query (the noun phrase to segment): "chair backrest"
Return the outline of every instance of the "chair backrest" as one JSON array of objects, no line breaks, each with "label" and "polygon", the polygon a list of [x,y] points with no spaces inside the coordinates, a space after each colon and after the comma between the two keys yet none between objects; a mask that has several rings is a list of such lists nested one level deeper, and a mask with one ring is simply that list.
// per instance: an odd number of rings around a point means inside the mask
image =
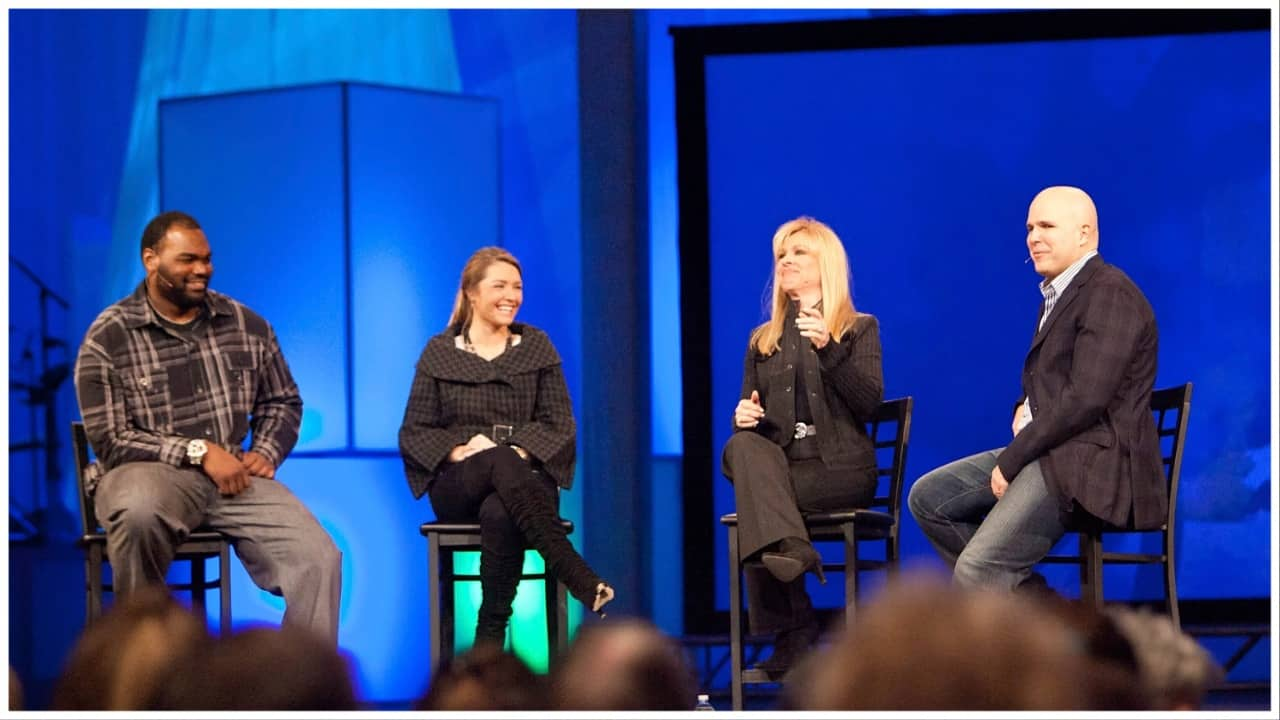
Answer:
[{"label": "chair backrest", "polygon": [[74,420],[71,424],[72,446],[75,457],[76,480],[82,525],[81,529],[84,536],[100,532],[100,526],[97,520],[92,499],[89,495],[86,485],[86,474],[91,462],[87,436],[83,423]]},{"label": "chair backrest", "polygon": [[[892,532],[896,542],[900,518],[900,513],[913,406],[913,398],[909,396],[882,402],[868,424],[868,434],[876,448],[877,466],[877,495],[872,502],[872,508],[883,508],[894,520]],[[887,478],[886,494],[878,494]]]},{"label": "chair backrest", "polygon": [[1172,532],[1173,528],[1182,460],[1189,417],[1193,384],[1189,382],[1182,385],[1153,391],[1151,398],[1151,409],[1154,414],[1165,472],[1168,492],[1168,510],[1165,530]]}]

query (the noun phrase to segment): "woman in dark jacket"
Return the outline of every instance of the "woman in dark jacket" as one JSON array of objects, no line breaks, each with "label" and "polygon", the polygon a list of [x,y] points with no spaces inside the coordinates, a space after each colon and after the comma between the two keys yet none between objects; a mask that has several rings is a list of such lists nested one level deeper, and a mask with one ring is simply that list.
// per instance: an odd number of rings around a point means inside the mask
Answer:
[{"label": "woman in dark jacket", "polygon": [[817,638],[818,626],[804,583],[804,573],[811,570],[824,583],[820,556],[808,538],[801,512],[868,506],[876,492],[876,458],[865,425],[884,397],[878,324],[874,316],[855,312],[850,295],[848,261],[841,241],[827,225],[805,216],[782,225],[773,236],[774,266],[771,319],[753,331],[747,347],[741,396],[733,417],[735,433],[724,447],[723,473],[734,483],[742,557],[759,557],[763,566],[748,566],[746,576],[751,633],[776,635],[774,654],[756,667],[772,673],[785,671]]},{"label": "woman in dark jacket", "polygon": [[574,475],[576,427],[558,353],[543,330],[514,321],[522,300],[522,273],[517,259],[501,248],[488,247],[479,250],[466,262],[449,327],[429,341],[419,359],[399,438],[408,481],[415,498],[427,492],[438,519],[447,522],[480,522],[482,542],[480,572],[482,595],[475,642],[503,644],[522,567],[526,542],[541,554],[550,574],[565,584],[571,594],[598,614],[615,593],[585,562],[568,541],[559,522],[557,486],[569,488]]}]

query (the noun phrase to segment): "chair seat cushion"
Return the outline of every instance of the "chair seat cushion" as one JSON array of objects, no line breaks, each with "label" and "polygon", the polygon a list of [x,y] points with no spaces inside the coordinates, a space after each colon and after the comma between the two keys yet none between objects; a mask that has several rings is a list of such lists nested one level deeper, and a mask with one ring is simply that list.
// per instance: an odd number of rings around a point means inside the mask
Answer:
[{"label": "chair seat cushion", "polygon": [[[200,529],[189,534],[184,543],[213,543],[229,541],[229,537],[215,531],[204,529]],[[95,544],[105,544],[107,540],[107,536],[104,530],[98,532],[83,534],[79,541],[81,545]]]},{"label": "chair seat cushion", "polygon": [[[453,523],[429,522],[421,525],[420,532],[424,537],[431,534],[454,535],[479,535],[481,526],[477,523]],[[561,517],[560,522],[566,533],[572,533],[574,529],[574,523]]]},{"label": "chair seat cushion", "polygon": [[[803,518],[807,528],[827,529],[852,522],[860,533],[864,529],[886,529],[893,526],[893,517],[885,512],[867,509],[850,509],[846,510],[804,513]],[[723,525],[732,526],[737,524],[737,513],[730,513],[721,517],[720,521]]]}]

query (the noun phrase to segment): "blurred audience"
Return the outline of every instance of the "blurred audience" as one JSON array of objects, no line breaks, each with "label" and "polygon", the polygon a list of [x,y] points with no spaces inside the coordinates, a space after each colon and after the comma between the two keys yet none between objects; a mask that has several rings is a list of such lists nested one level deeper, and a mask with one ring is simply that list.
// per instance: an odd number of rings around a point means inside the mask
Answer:
[{"label": "blurred audience", "polygon": [[1025,597],[989,590],[965,590],[937,580],[918,578],[892,584],[874,601],[861,607],[854,623],[823,653],[813,677],[808,709],[825,710],[924,711],[1034,711],[1095,709],[1096,699],[1090,684],[1081,680],[1090,676],[1091,662],[1082,649],[1079,635],[1060,619]]},{"label": "blurred audience", "polygon": [[684,711],[693,709],[698,691],[697,682],[682,647],[647,621],[633,619],[584,627],[563,659],[552,673],[552,702],[558,709],[593,711]]},{"label": "blurred audience", "polygon": [[506,652],[493,643],[481,643],[468,651],[443,662],[432,679],[428,692],[416,705],[415,710],[438,711],[529,711],[550,709],[546,679],[536,674],[519,658]]},{"label": "blurred audience", "polygon": [[21,683],[19,677],[11,665],[9,671],[9,711],[17,711],[23,709],[23,692]]},{"label": "blurred audience", "polygon": [[[1223,670],[1206,650],[1165,616],[1113,605],[1100,612],[1050,594],[1034,597],[982,589],[967,590],[935,578],[909,576],[890,583],[879,596],[860,607],[854,624],[837,634],[830,646],[807,656],[788,673],[780,700],[782,710],[925,711],[1199,710],[1209,689],[1225,680]],[[198,711],[341,711],[358,709],[347,661],[328,640],[298,627],[249,629],[223,639],[210,639],[203,622],[158,586],[125,596],[80,636],[54,689],[53,711],[139,710]],[[522,660],[493,644],[481,644],[441,665],[415,711],[681,711],[693,709],[699,686],[681,645],[648,622],[634,619],[585,627],[549,678],[535,674]],[[10,710],[23,709],[22,684],[10,667]]]},{"label": "blurred audience", "polygon": [[175,711],[268,711],[340,711],[357,709],[355,694],[346,661],[329,640],[297,625],[277,628],[255,628],[239,632],[229,637],[211,641],[187,656],[173,667],[169,680],[159,692],[152,709]]},{"label": "blurred audience", "polygon": [[78,640],[55,687],[51,709],[66,711],[113,710],[138,710],[147,708],[173,665],[208,637],[203,622],[172,598],[164,587],[147,587],[120,598],[112,608],[88,627]]},{"label": "blurred audience", "polygon": [[1091,693],[1090,708],[1113,711],[1144,710],[1151,708],[1151,699],[1140,681],[1138,664],[1129,641],[1107,614],[1099,612],[1080,600],[1070,600],[1054,593],[1048,593],[1032,598],[1038,605],[1074,631],[1091,667],[1084,686]]},{"label": "blurred audience", "polygon": [[1139,675],[1151,701],[1150,710],[1200,710],[1208,690],[1225,681],[1225,673],[1204,647],[1192,637],[1175,627],[1168,616],[1153,614],[1147,610],[1136,611],[1125,606],[1115,605],[1107,607],[1105,612],[1131,646]]}]

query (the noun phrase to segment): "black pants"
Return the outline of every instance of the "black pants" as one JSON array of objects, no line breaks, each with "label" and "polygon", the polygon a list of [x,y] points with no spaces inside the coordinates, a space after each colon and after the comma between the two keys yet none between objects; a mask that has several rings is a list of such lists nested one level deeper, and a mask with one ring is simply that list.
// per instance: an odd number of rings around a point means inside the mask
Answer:
[{"label": "black pants", "polygon": [[[874,497],[876,488],[875,467],[869,466],[863,470],[832,472],[826,468],[816,451],[816,439],[793,441],[786,450],[756,432],[736,432],[725,445],[722,460],[723,473],[734,483],[741,557],[747,559],[787,537],[809,538],[801,512],[867,507]],[[748,602],[750,631],[754,634],[770,634],[799,627],[812,621],[813,611],[803,575],[790,583],[779,582],[764,566],[750,565],[744,570]]]},{"label": "black pants", "polygon": [[478,615],[476,641],[503,642],[523,566],[525,551],[529,545],[515,518],[499,493],[498,486],[503,486],[504,494],[508,487],[519,487],[542,496],[551,508],[558,508],[558,494],[554,482],[546,475],[535,471],[509,448],[501,447],[479,452],[459,463],[449,465],[438,475],[428,490],[430,501],[438,519],[444,522],[466,523],[479,522],[481,531],[480,576],[482,600]]}]

